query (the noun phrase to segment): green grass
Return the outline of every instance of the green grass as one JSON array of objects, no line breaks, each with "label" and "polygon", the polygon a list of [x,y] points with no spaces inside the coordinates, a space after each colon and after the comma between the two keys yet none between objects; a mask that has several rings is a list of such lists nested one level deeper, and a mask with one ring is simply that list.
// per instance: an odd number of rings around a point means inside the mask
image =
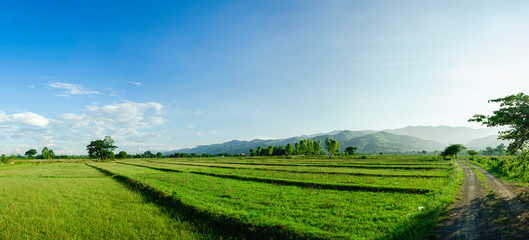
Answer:
[{"label": "green grass", "polygon": [[[437,219],[447,204],[453,200],[455,192],[462,175],[459,169],[451,166],[452,174],[446,178],[418,178],[431,185],[435,192],[427,194],[417,194],[386,192],[356,191],[345,191],[281,185],[237,179],[223,178],[185,172],[165,172],[143,167],[112,163],[99,163],[93,165],[149,186],[167,195],[171,195],[186,207],[194,209],[194,211],[206,214],[209,218],[226,221],[234,225],[242,225],[250,228],[269,228],[285,234],[281,236],[300,236],[304,238],[339,238],[362,239],[415,239],[428,237],[429,231],[435,226]],[[259,173],[261,177],[270,177],[270,172],[250,170]],[[328,175],[313,174],[311,181]],[[191,171],[212,171],[205,168],[198,168]],[[296,175],[296,181],[308,181]],[[331,183],[334,179],[320,180]],[[418,210],[422,206],[424,210]]]},{"label": "green grass", "polygon": [[164,164],[159,164],[151,162],[139,162],[134,164],[136,164],[163,169],[174,169],[184,171],[197,172],[212,173],[216,175],[237,176],[251,178],[256,178],[282,180],[287,180],[318,183],[327,184],[360,185],[376,187],[412,188],[427,189],[435,189],[435,187],[448,183],[448,178],[436,178],[426,180],[420,177],[411,178],[407,177],[383,176],[355,176],[336,174],[308,173],[288,172],[271,171],[250,169],[226,169],[220,168],[186,169],[182,169],[177,166]]},{"label": "green grass", "polygon": [[406,176],[430,177],[428,176],[437,177],[445,177],[450,174],[450,168],[434,169],[399,169],[392,168],[378,169],[374,168],[370,169],[361,168],[357,168],[353,166],[339,167],[325,167],[301,166],[289,166],[287,165],[277,166],[254,164],[250,165],[230,163],[230,164],[212,162],[204,163],[176,161],[157,160],[153,161],[137,160],[128,160],[124,162],[141,163],[149,162],[153,163],[170,164],[175,165],[178,169],[195,167],[196,168],[220,168],[243,169],[247,169],[277,171],[304,172],[325,173],[348,174],[369,175]]},{"label": "green grass", "polygon": [[198,239],[211,238],[207,234],[197,233],[196,227],[189,223],[170,216],[156,205],[147,201],[139,194],[129,190],[98,171],[83,164],[69,163],[70,164],[58,163],[54,164],[26,164],[2,166],[0,170],[1,175],[0,182],[0,239],[156,239]]}]

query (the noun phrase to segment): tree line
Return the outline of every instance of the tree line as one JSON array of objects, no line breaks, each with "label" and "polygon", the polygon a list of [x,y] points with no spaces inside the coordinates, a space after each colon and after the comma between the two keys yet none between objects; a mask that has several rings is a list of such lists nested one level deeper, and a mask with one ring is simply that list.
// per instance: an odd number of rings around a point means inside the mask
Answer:
[{"label": "tree line", "polygon": [[[249,149],[250,156],[289,156],[293,155],[314,156],[325,155],[326,153],[331,156],[340,155],[340,150],[340,145],[338,141],[331,138],[327,137],[325,141],[325,152],[322,145],[321,140],[312,139],[303,139],[293,145],[289,143],[285,146],[280,145],[276,146],[269,146],[265,148],[259,146],[255,149],[253,148]],[[341,154],[342,155],[354,155],[357,148],[353,147],[347,147]]]}]

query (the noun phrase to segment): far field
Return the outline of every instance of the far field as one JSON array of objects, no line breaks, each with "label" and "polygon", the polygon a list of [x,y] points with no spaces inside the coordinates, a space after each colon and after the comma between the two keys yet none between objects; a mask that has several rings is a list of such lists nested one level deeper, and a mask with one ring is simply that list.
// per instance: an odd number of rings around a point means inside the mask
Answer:
[{"label": "far field", "polygon": [[22,163],[1,166],[0,202],[0,239],[12,238],[93,239],[114,238],[157,239],[413,239],[428,238],[447,204],[451,202],[462,176],[461,171],[453,162],[432,157],[398,156],[362,159],[358,158],[252,158],[130,159],[118,162],[98,163]]}]

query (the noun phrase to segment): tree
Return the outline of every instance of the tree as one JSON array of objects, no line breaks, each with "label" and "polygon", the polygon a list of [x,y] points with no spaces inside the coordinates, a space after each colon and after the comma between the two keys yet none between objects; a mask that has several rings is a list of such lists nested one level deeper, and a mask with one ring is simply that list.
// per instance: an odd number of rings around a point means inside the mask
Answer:
[{"label": "tree", "polygon": [[313,145],[313,151],[314,155],[318,156],[320,153],[322,149],[321,140],[316,140],[316,138],[314,138]]},{"label": "tree", "polygon": [[505,146],[503,143],[499,145],[494,149],[497,151],[498,151],[498,153],[500,156],[504,154],[503,153],[505,150]]},{"label": "tree", "polygon": [[268,146],[266,150],[267,157],[268,156],[272,156],[274,148],[273,146]]},{"label": "tree", "polygon": [[163,158],[163,154],[161,152],[157,152],[156,157],[159,158]]},{"label": "tree", "polygon": [[351,147],[347,147],[345,150],[345,153],[348,155],[355,155],[355,151],[358,149],[355,147],[349,146]]},{"label": "tree", "polygon": [[145,151],[147,152],[143,152],[145,153],[143,154],[145,158],[153,158],[155,155],[150,151]]},{"label": "tree", "polygon": [[327,137],[325,141],[325,147],[330,156],[332,156],[338,153],[339,153],[339,149],[340,147],[339,142],[331,138]]},{"label": "tree", "polygon": [[37,154],[37,150],[35,149],[31,149],[27,151],[26,150],[25,155],[30,159]]},{"label": "tree", "polygon": [[471,156],[471,160],[472,159],[477,155],[478,155],[478,152],[474,150],[470,150],[466,152]]},{"label": "tree", "polygon": [[256,154],[255,153],[255,149],[252,148],[249,150],[250,156],[255,156]]},{"label": "tree", "polygon": [[44,147],[41,152],[41,155],[42,159],[51,159],[55,157],[55,155],[53,151],[54,150],[51,150],[46,147]]},{"label": "tree", "polygon": [[325,148],[329,154],[330,156],[331,154],[331,146],[332,138],[327,137],[325,141]]},{"label": "tree", "polygon": [[261,156],[262,148],[261,146],[258,146],[256,150],[256,152],[257,156]]},{"label": "tree", "polygon": [[480,114],[475,114],[472,118],[467,121],[472,122],[478,122],[490,127],[508,127],[508,130],[502,131],[499,132],[499,139],[507,140],[511,141],[507,149],[507,152],[512,155],[516,154],[519,150],[527,154],[529,137],[529,96],[523,93],[519,93],[515,95],[511,95],[501,98],[489,100],[488,102],[499,103],[501,107],[497,110],[493,111],[493,114],[488,116]]},{"label": "tree", "polygon": [[128,156],[128,155],[125,151],[121,151],[117,154],[116,158],[121,159],[127,158]]},{"label": "tree", "polygon": [[114,146],[114,140],[109,136],[104,136],[106,137],[102,140],[97,140],[91,141],[89,145],[87,145],[87,150],[90,158],[95,158],[99,160],[99,161],[113,158],[114,156],[113,150],[117,148],[117,146]]},{"label": "tree", "polygon": [[340,149],[340,146],[338,141],[333,139],[331,141],[331,154],[334,155],[338,154]]},{"label": "tree", "polygon": [[287,156],[290,156],[293,152],[293,147],[291,143],[288,143],[285,148],[285,152]]},{"label": "tree", "polygon": [[466,149],[467,148],[460,144],[452,144],[445,148],[445,149],[441,154],[441,156],[453,156],[456,160],[457,158],[459,153]]},{"label": "tree", "polygon": [[485,151],[484,149],[483,152],[486,156],[487,155],[492,156],[494,153],[494,149],[491,147],[486,147]]}]

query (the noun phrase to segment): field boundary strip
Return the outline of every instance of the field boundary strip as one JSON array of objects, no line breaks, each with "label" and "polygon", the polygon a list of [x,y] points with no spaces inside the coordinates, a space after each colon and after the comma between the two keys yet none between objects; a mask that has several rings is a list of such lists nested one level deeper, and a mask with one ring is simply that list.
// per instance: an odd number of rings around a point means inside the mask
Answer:
[{"label": "field boundary strip", "polygon": [[356,165],[358,166],[351,165],[345,166],[347,165],[315,164],[285,164],[263,163],[243,163],[236,162],[232,163],[224,163],[222,164],[233,165],[235,164],[240,165],[252,165],[275,166],[283,166],[287,167],[291,166],[298,167],[321,167],[344,168],[348,168],[371,169],[389,169],[410,170],[449,170],[451,167],[423,167],[425,166],[417,167],[395,166],[394,167],[388,166],[372,166]]},{"label": "field boundary strip", "polygon": [[150,185],[126,176],[108,170],[100,167],[85,163],[86,165],[95,169],[110,177],[129,188],[137,191],[146,197],[152,199],[154,203],[162,207],[174,210],[182,213],[190,218],[191,221],[204,220],[210,226],[225,231],[228,229],[232,232],[237,232],[240,236],[235,237],[242,239],[290,239],[294,240],[309,239],[313,239],[317,240],[325,238],[319,236],[302,233],[283,228],[283,226],[261,225],[258,226],[242,222],[235,218],[224,215],[212,213],[206,210],[184,203],[175,196],[169,194]]},{"label": "field boundary strip", "polygon": [[434,191],[429,189],[411,188],[397,188],[385,187],[373,186],[351,185],[331,184],[308,182],[294,181],[290,180],[278,179],[264,178],[244,176],[219,174],[203,172],[193,171],[184,171],[141,165],[133,164],[129,163],[117,162],[120,164],[129,165],[139,167],[149,168],[150,169],[168,172],[184,172],[215,177],[232,179],[245,181],[249,181],[273,184],[294,186],[306,188],[311,188],[332,190],[349,191],[356,191],[379,192],[396,192],[400,193],[421,194],[427,194]]},{"label": "field boundary strip", "polygon": [[270,169],[266,168],[238,167],[220,166],[210,165],[200,165],[189,163],[164,162],[163,162],[146,160],[148,162],[160,164],[176,165],[189,166],[203,167],[225,169],[230,169],[253,170],[266,171],[287,172],[291,173],[312,174],[316,174],[339,175],[361,176],[384,177],[393,177],[416,178],[446,178],[449,176],[427,175],[414,175],[384,174],[377,174],[363,173],[341,172],[332,172],[310,171],[284,170],[285,169]]}]

